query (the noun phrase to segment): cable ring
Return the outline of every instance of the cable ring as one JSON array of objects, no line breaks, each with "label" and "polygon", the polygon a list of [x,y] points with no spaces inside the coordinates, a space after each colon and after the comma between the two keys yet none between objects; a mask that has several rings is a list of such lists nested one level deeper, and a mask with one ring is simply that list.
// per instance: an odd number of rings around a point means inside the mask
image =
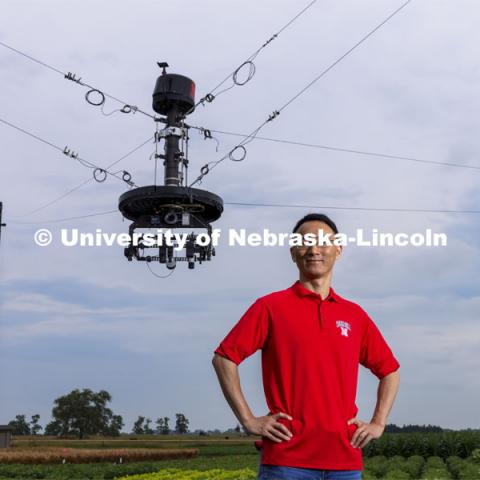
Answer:
[{"label": "cable ring", "polygon": [[[255,64],[251,61],[247,60],[238,67],[235,71],[232,76],[234,83],[239,86],[243,86],[244,85],[252,79],[255,74],[256,70]],[[249,71],[246,79],[242,82],[238,80],[238,73],[239,75],[241,69],[248,64],[249,66]]]},{"label": "cable ring", "polygon": [[200,170],[200,171],[202,175],[207,175],[209,172],[209,167],[208,165],[204,165]]},{"label": "cable ring", "polygon": [[123,171],[122,180],[126,182],[126,183],[130,182],[132,177],[130,173],[127,171]]},{"label": "cable ring", "polygon": [[[244,160],[247,154],[247,152],[246,148],[242,145],[237,145],[235,148],[230,151],[228,155],[230,160],[238,162]],[[241,150],[242,152],[242,156],[237,158],[235,158],[234,154],[236,150]]]},{"label": "cable ring", "polygon": [[[105,97],[104,93],[97,89],[91,89],[85,94],[85,98],[88,103],[94,106],[100,106],[104,104],[105,102]],[[101,99],[99,102],[95,102],[89,99],[92,93],[97,93],[99,94]]]},{"label": "cable ring", "polygon": [[[96,181],[100,183],[104,182],[105,181],[107,177],[107,171],[101,168],[96,168],[93,173],[93,176]],[[99,176],[103,174],[103,178],[102,176]]]},{"label": "cable ring", "polygon": [[129,105],[125,105],[119,110],[123,113],[124,113],[128,114],[132,112],[132,107]]}]

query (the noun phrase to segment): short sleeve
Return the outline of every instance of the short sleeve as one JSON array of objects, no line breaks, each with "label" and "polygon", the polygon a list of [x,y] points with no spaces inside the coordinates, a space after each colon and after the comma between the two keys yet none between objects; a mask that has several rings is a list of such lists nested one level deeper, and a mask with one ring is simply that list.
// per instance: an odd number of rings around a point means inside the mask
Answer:
[{"label": "short sleeve", "polygon": [[254,302],[222,341],[214,352],[229,359],[238,365],[246,358],[263,347],[267,337],[269,328],[269,315],[267,307],[262,299],[258,299],[255,303]]},{"label": "short sleeve", "polygon": [[366,324],[363,334],[360,355],[360,364],[367,368],[376,376],[380,379],[397,370],[401,366],[394,356],[390,348],[377,327],[368,315],[365,314]]}]

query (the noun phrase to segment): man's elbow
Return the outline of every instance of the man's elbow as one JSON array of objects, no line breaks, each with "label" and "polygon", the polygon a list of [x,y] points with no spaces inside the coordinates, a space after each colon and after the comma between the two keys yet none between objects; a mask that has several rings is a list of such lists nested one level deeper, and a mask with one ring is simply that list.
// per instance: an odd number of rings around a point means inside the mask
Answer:
[{"label": "man's elbow", "polygon": [[215,367],[224,361],[225,359],[224,357],[216,353],[214,353],[214,355],[212,359],[212,363],[214,367]]}]

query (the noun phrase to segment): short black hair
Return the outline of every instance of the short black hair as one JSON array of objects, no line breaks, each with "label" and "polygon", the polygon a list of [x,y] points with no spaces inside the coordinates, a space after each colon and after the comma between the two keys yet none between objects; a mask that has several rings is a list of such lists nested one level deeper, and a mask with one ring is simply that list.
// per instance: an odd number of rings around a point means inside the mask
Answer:
[{"label": "short black hair", "polygon": [[312,213],[306,215],[297,222],[293,230],[293,233],[296,233],[300,226],[304,223],[311,221],[318,221],[326,224],[332,229],[335,234],[338,234],[338,229],[335,223],[325,214]]}]

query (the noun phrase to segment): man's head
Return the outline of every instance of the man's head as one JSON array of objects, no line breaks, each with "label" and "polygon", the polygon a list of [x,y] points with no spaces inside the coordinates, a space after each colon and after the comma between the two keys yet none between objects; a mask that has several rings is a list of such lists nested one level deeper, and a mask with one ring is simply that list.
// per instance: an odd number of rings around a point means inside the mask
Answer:
[{"label": "man's head", "polygon": [[[301,279],[310,280],[330,276],[336,259],[341,255],[342,247],[337,245],[293,246],[290,250],[292,259],[298,267]],[[308,214],[298,221],[292,232],[303,235],[310,234],[318,238],[319,230],[322,230],[325,235],[329,235],[330,240],[333,242],[333,235],[338,234],[338,229],[335,223],[327,216],[323,214]]]}]

